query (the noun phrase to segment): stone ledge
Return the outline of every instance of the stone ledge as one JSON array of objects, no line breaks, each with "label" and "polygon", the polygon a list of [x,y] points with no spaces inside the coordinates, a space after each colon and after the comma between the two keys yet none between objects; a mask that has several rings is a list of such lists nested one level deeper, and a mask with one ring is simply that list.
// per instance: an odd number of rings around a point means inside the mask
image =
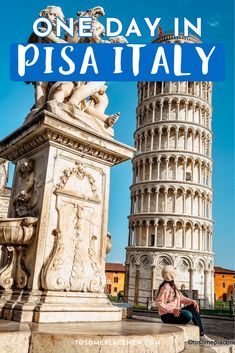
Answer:
[{"label": "stone ledge", "polygon": [[10,321],[0,320],[0,352],[3,353],[12,353],[14,350],[14,353],[28,353],[29,349],[31,333],[29,325],[25,324],[21,324]]},{"label": "stone ledge", "polygon": [[[194,340],[199,340],[199,330],[197,326],[191,325],[181,325],[167,324],[163,324],[160,318],[146,317],[141,316],[141,320],[145,322],[153,322],[161,324],[164,327],[168,327],[172,328],[177,327],[183,330],[184,334],[184,342],[188,342],[189,339]],[[140,316],[134,316],[135,319],[140,319]]]},{"label": "stone ledge", "polygon": [[[101,322],[97,323],[92,322],[82,323],[55,323],[49,324],[43,323],[38,324],[34,323],[29,325],[15,322],[0,320],[0,353],[11,353],[14,346],[14,353],[78,353],[97,353],[98,350],[104,353],[110,353],[118,351],[120,353],[138,353],[156,352],[161,353],[179,353],[183,351],[185,347],[185,342],[188,337],[198,339],[198,330],[193,326],[183,326],[166,325],[158,322],[154,322],[151,318],[137,318],[110,323]],[[91,343],[96,341],[96,345]],[[106,339],[106,344],[103,343]]]},{"label": "stone ledge", "polygon": [[3,158],[14,162],[23,156],[24,156],[33,150],[40,148],[46,144],[56,145],[86,156],[92,157],[96,160],[100,160],[105,161],[111,165],[117,164],[128,160],[132,158],[135,148],[128,146],[125,144],[103,135],[98,134],[96,130],[89,130],[84,129],[84,126],[80,126],[80,121],[77,119],[64,119],[53,113],[44,110],[39,113],[32,121],[20,127],[1,141],[0,142],[0,153]]}]

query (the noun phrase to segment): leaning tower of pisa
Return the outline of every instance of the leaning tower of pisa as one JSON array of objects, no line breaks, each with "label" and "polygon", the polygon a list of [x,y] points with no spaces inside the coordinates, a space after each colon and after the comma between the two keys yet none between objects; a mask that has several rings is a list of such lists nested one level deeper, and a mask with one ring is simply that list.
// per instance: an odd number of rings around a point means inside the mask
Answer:
[{"label": "leaning tower of pisa", "polygon": [[[154,300],[159,286],[162,281],[161,270],[165,264],[173,264],[177,270],[177,283],[180,289],[189,291],[189,295],[202,300],[201,304],[213,305],[214,299],[214,255],[212,251],[212,169],[213,165],[212,156],[212,141],[213,135],[211,130],[212,112],[211,98],[212,94],[212,82],[138,82],[138,90],[137,124],[134,136],[135,140],[136,152],[133,161],[133,182],[131,186],[131,210],[129,218],[129,238],[126,250],[126,278],[125,293],[129,302],[140,303],[146,303],[148,298]],[[187,38],[181,36],[176,38],[172,35],[165,35],[154,42],[200,42],[194,35]]]}]

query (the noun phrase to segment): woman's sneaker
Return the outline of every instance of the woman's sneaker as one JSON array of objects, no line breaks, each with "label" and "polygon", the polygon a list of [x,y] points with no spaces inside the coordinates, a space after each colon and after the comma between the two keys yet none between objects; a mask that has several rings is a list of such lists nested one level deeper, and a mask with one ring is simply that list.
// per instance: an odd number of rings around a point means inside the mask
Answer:
[{"label": "woman's sneaker", "polygon": [[204,336],[200,336],[200,341],[202,344],[207,342],[210,343],[208,342],[213,343],[214,341],[214,340],[205,335]]}]

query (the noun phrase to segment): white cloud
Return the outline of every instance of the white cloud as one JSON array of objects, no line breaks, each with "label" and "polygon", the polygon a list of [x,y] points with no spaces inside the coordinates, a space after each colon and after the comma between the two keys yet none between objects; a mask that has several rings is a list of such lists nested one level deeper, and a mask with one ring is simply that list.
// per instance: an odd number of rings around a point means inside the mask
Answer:
[{"label": "white cloud", "polygon": [[215,17],[211,17],[207,22],[208,25],[212,27],[218,27],[220,26],[220,22],[219,21],[218,16],[213,16]]}]

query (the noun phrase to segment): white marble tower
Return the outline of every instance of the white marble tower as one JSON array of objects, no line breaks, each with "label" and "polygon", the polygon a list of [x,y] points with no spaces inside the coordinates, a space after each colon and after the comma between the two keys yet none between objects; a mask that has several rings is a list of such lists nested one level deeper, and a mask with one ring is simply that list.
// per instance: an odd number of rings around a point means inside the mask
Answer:
[{"label": "white marble tower", "polygon": [[[190,290],[189,294],[205,300],[204,305],[213,305],[214,299],[214,255],[212,251],[212,170],[213,166],[212,155],[212,141],[213,135],[211,130],[212,112],[211,98],[212,94],[212,82],[138,82],[137,126],[134,136],[137,151],[133,160],[133,183],[131,187],[131,212],[129,218],[129,237],[126,260],[126,294],[129,302],[146,303],[148,297],[153,301],[161,281],[161,270],[164,264],[173,264],[177,269],[177,283],[180,289]],[[191,36],[187,39],[182,36],[176,38],[172,35],[165,35],[154,42],[200,42],[196,37]]]}]

